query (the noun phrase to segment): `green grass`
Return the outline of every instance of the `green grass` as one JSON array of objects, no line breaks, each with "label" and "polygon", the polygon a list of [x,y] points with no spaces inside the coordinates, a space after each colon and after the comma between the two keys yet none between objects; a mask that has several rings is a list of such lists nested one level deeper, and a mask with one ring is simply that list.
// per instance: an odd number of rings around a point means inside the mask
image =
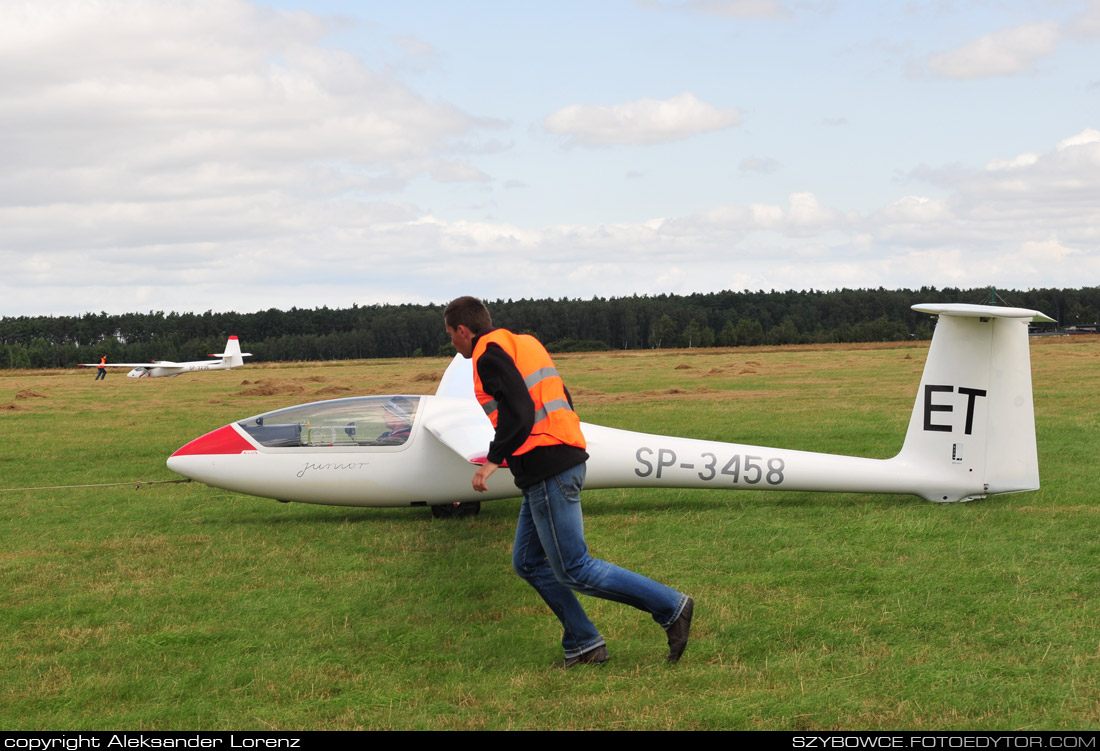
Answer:
[{"label": "green grass", "polygon": [[[613,490],[586,493],[586,532],[593,553],[669,583],[698,600],[692,640],[681,665],[665,666],[663,632],[643,614],[612,602],[584,601],[609,642],[612,658],[603,668],[551,671],[560,635],[556,621],[530,588],[510,572],[510,545],[519,501],[489,502],[476,519],[439,523],[423,509],[354,509],[275,503],[193,484],[134,485],[177,478],[163,464],[172,450],[207,430],[280,406],[350,394],[432,392],[445,360],[275,365],[140,382],[113,375],[98,384],[85,372],[0,372],[0,488],[112,483],[118,486],[0,492],[0,729],[880,729],[1095,729],[1100,726],[1100,572],[1100,508],[1095,499],[1100,397],[1091,386],[1100,357],[1096,338],[1036,341],[1032,346],[1042,490],[941,507],[912,497],[739,491]],[[661,433],[880,457],[897,453],[908,419],[927,347],[907,344],[875,347],[825,347],[559,355],[557,359],[586,421]]]}]

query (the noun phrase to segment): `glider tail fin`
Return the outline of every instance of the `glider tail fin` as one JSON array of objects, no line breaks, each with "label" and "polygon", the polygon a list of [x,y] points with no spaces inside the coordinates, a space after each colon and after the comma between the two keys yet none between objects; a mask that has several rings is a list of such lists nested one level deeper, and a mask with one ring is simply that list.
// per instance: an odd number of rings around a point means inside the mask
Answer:
[{"label": "glider tail fin", "polygon": [[916,310],[939,316],[903,447],[895,460],[927,476],[929,483],[926,499],[941,502],[964,500],[990,494],[1033,490],[1039,487],[1028,335],[1028,321],[1053,321],[1038,311],[1016,308],[964,304],[914,305]]},{"label": "glider tail fin", "polygon": [[225,347],[225,352],[211,356],[221,357],[229,369],[244,365],[243,357],[251,356],[251,353],[242,353],[240,347],[238,337],[234,335],[229,337]]}]

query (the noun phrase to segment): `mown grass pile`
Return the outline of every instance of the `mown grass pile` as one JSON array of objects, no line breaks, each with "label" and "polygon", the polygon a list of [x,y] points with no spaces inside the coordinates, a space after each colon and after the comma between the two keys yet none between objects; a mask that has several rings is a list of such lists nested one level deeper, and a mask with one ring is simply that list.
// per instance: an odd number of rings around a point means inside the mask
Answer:
[{"label": "mown grass pile", "polygon": [[[1012,729],[1095,728],[1100,724],[1099,505],[1095,502],[1100,340],[1082,337],[1035,341],[1032,346],[1042,490],[941,507],[913,497],[734,491],[616,490],[585,493],[586,533],[594,554],[657,578],[697,598],[693,637],[681,665],[664,665],[664,633],[643,614],[615,603],[585,600],[613,657],[603,668],[554,671],[559,627],[534,592],[510,572],[510,544],[519,501],[490,502],[473,520],[436,522],[425,509],[355,509],[275,503],[193,484],[136,485],[137,481],[174,480],[163,461],[180,444],[228,422],[290,404],[354,394],[431,393],[447,362],[437,359],[262,365],[172,379],[92,381],[94,371],[0,372],[0,488],[51,488],[0,492],[0,727],[7,729],[711,728],[746,729]],[[877,457],[896,454],[908,420],[928,344],[558,355],[583,420],[634,430]]]}]

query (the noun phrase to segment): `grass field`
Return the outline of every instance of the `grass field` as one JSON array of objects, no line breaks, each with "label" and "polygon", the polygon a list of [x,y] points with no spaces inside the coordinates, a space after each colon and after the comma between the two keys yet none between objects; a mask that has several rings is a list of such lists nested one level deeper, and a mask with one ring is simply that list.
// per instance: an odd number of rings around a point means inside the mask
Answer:
[{"label": "grass field", "polygon": [[[600,668],[548,670],[559,656],[557,623],[531,589],[510,571],[510,545],[519,501],[489,502],[473,520],[437,521],[424,509],[355,509],[276,503],[193,484],[137,484],[178,479],[163,462],[183,442],[229,422],[281,406],[345,395],[432,392],[447,362],[440,359],[250,365],[241,370],[136,382],[116,373],[96,384],[91,371],[0,371],[0,695],[0,729],[1053,729],[1100,729],[1100,504],[1096,503],[1100,338],[1039,339],[1031,344],[1042,490],[961,504],[937,505],[913,497],[734,491],[616,490],[586,493],[586,532],[593,553],[657,578],[697,598],[693,637],[680,665],[664,665],[664,633],[643,614],[612,602],[584,601],[608,640],[612,661]],[[573,354],[556,357],[585,421],[650,432],[884,458],[900,449],[928,344],[905,344]]]}]

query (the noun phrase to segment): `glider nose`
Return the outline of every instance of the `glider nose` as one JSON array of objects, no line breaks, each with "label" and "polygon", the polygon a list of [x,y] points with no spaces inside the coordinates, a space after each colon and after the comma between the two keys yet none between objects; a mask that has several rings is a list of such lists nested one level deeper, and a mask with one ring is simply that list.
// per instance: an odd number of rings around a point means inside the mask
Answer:
[{"label": "glider nose", "polygon": [[255,452],[255,447],[246,440],[232,424],[218,429],[193,440],[181,447],[168,458],[167,463],[168,468],[177,473],[193,479],[202,480],[202,468],[210,468],[211,458],[216,456],[237,455],[247,452]]}]

